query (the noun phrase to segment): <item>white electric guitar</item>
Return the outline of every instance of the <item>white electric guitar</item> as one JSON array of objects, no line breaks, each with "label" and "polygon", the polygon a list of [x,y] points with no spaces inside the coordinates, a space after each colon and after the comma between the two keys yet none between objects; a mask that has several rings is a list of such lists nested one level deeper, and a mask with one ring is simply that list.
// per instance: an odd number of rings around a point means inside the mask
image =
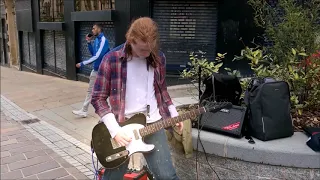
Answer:
[{"label": "white electric guitar", "polygon": [[154,144],[147,144],[143,142],[143,137],[147,136],[160,130],[174,125],[179,122],[189,119],[196,119],[197,116],[205,112],[209,111],[213,113],[225,108],[231,108],[232,104],[228,102],[214,102],[207,105],[196,110],[190,111],[177,117],[164,120],[161,120],[150,125],[146,126],[146,118],[144,114],[140,113],[135,115],[120,125],[122,127],[122,131],[126,133],[126,135],[132,138],[131,142],[126,146],[119,146],[117,142],[112,138],[108,130],[103,122],[98,123],[93,129],[92,134],[92,139],[91,144],[96,154],[99,161],[106,169],[110,169],[117,168],[127,160],[128,160],[131,155],[135,153],[140,152],[144,153],[152,151],[154,148]]}]

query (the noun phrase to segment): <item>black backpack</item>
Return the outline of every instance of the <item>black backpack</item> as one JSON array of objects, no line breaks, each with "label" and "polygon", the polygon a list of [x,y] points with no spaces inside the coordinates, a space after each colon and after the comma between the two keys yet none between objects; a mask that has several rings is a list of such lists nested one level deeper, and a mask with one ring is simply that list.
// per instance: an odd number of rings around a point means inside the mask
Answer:
[{"label": "black backpack", "polygon": [[200,102],[211,97],[215,98],[209,100],[213,101],[221,102],[223,101],[230,102],[234,105],[240,105],[240,98],[242,91],[241,85],[238,78],[236,76],[232,75],[213,73],[211,77],[206,78],[203,82],[204,85],[205,83],[205,90],[200,99]]},{"label": "black backpack", "polygon": [[244,134],[252,136],[263,141],[289,137],[293,135],[294,131],[292,120],[290,112],[290,94],[289,87],[287,83],[283,81],[277,81],[271,78],[253,78],[249,84],[248,88],[245,93],[244,101],[247,106],[247,118],[245,124],[245,130]]}]

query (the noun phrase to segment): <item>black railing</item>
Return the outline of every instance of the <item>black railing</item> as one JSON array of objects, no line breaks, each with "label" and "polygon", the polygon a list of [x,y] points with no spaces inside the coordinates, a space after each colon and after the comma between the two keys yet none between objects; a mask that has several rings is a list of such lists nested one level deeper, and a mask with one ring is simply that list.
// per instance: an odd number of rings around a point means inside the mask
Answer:
[{"label": "black railing", "polygon": [[40,11],[40,21],[45,22],[59,22],[64,21],[64,0],[41,0],[39,1]]},{"label": "black railing", "polygon": [[115,0],[76,0],[76,11],[86,11],[103,10],[114,9],[115,7]]}]

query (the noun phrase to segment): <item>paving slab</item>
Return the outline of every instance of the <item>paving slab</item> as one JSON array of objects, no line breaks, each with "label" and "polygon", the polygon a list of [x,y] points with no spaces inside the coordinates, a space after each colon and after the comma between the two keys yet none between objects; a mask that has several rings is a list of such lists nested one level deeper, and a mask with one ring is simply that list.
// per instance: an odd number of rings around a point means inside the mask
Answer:
[{"label": "paving slab", "polygon": [[[27,141],[23,142],[17,140],[17,138],[22,138],[19,136],[8,136],[8,131],[1,131],[1,137],[8,137],[10,143],[1,143],[1,179],[53,179],[62,177],[67,177],[73,179],[80,179],[75,176],[79,176],[79,172],[69,172],[64,168],[60,162],[55,160],[53,157],[58,155],[56,154],[57,153],[46,151],[50,148],[36,138],[28,139],[26,135],[30,136],[34,134],[23,132],[21,128],[13,130],[23,135],[24,135]],[[2,105],[1,110],[1,129],[4,130],[3,125],[14,124],[23,128],[24,128],[22,124],[16,124],[13,118],[6,117],[2,111],[4,109]],[[88,179],[88,177],[83,174],[82,179],[87,178],[84,179]],[[7,147],[9,147],[7,150],[3,151],[2,150]]]},{"label": "paving slab", "polygon": [[[6,141],[2,141],[1,148],[1,179],[69,179],[92,179],[95,172],[83,165],[85,165],[89,165],[90,147],[80,142],[58,129],[43,121],[36,121],[31,119],[36,117],[28,114],[22,109],[18,107],[8,99],[1,95],[1,137],[5,137]],[[25,113],[24,116],[29,117],[29,120],[24,121],[14,114],[22,114]],[[10,118],[4,114],[9,111],[13,111],[14,108],[17,113],[12,114]],[[77,154],[81,154],[80,161],[72,160]],[[7,130],[10,124],[20,128],[18,128]],[[80,170],[76,168],[82,164],[85,168]],[[25,138],[25,141],[18,141],[17,138]],[[68,171],[68,168],[75,168],[76,170],[72,171]],[[50,134],[41,135],[46,131],[50,132]],[[72,152],[72,155],[68,155],[67,152]],[[82,149],[76,148],[80,146],[84,148]],[[67,146],[63,146],[62,144],[67,144]],[[87,158],[85,162],[83,160]]]}]

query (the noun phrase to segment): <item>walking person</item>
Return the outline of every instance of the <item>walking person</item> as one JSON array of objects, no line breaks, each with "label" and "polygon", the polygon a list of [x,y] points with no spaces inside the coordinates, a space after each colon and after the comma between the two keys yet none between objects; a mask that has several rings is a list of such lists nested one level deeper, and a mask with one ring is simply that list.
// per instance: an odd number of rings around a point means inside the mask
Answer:
[{"label": "walking person", "polygon": [[[159,35],[157,25],[151,18],[144,17],[136,20],[132,23],[126,34],[126,42],[120,50],[113,51],[105,55],[98,71],[97,79],[94,86],[92,96],[92,104],[96,112],[101,118],[110,133],[111,137],[120,145],[127,145],[132,140],[122,130],[119,124],[137,113],[147,113],[147,125],[172,117],[176,117],[179,115],[168,93],[165,77],[166,69],[166,59],[164,54],[159,51]],[[157,180],[178,180],[172,161],[166,135],[164,129],[146,137],[144,141],[149,144],[155,144],[153,152],[145,153],[144,156],[150,169]],[[127,161],[120,166],[114,169],[106,169],[103,178],[105,180],[123,179],[124,174],[127,170],[129,161]],[[181,129],[183,128],[183,122],[175,124]],[[109,103],[106,101],[109,97]]]},{"label": "walking person", "polygon": [[[76,64],[76,68],[81,68],[85,65],[93,63],[93,69],[90,74],[89,81],[89,85],[86,98],[85,99],[82,108],[79,110],[75,110],[71,112],[74,112],[72,113],[81,117],[87,117],[88,109],[89,105],[91,101],[92,89],[94,85],[97,75],[98,69],[102,60],[104,55],[110,50],[108,41],[105,37],[103,33],[103,29],[101,24],[97,23],[93,25],[92,30],[92,35],[88,34],[86,37],[86,40],[88,44],[88,48],[92,56],[91,58],[85,61]],[[91,42],[94,36],[95,38],[93,45],[93,47],[91,43]]]}]

